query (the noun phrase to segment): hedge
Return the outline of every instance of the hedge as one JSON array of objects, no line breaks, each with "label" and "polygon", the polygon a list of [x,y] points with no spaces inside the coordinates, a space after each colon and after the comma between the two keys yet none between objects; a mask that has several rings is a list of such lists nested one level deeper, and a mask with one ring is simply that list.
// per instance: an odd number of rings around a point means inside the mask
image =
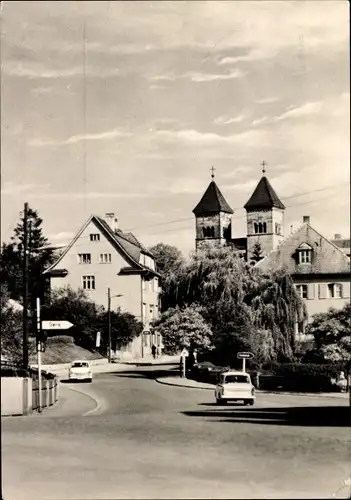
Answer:
[{"label": "hedge", "polygon": [[279,380],[279,384],[288,390],[305,391],[327,391],[332,390],[331,378],[337,379],[341,371],[345,372],[345,364],[323,364],[301,363],[285,363],[274,366],[273,369],[274,376]]}]

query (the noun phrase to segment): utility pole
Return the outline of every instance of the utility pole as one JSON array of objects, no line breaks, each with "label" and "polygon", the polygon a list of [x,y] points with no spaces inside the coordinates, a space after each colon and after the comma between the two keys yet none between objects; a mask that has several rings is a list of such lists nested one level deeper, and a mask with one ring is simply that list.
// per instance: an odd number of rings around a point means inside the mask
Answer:
[{"label": "utility pole", "polygon": [[29,364],[28,343],[28,298],[29,294],[28,285],[28,276],[29,258],[28,231],[29,227],[28,220],[28,203],[26,202],[24,206],[24,231],[23,254],[23,365],[26,370]]},{"label": "utility pole", "polygon": [[40,298],[37,298],[36,301],[37,324],[37,351],[38,373],[38,389],[39,393],[38,404],[38,412],[41,413],[42,411],[42,387],[41,364],[41,356],[42,344],[41,325],[40,302]]},{"label": "utility pole", "polygon": [[111,291],[109,287],[108,289],[108,333],[108,362],[111,363]]}]

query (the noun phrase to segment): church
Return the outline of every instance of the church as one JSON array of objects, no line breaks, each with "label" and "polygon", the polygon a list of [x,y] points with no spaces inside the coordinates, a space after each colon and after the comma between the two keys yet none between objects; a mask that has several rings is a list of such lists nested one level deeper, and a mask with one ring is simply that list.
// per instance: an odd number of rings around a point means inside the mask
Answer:
[{"label": "church", "polygon": [[[304,216],[301,226],[284,238],[284,220],[285,206],[276,193],[265,174],[265,162],[263,162],[262,176],[245,205],[247,233],[245,237],[232,239],[232,216],[234,212],[223,196],[214,179],[214,169],[212,169],[212,179],[202,198],[193,211],[196,221],[196,250],[200,250],[205,243],[217,246],[230,245],[235,253],[264,272],[269,272],[280,267],[286,268],[293,280],[300,297],[306,301],[309,322],[314,314],[328,311],[330,307],[341,309],[350,299],[350,256],[337,243],[326,238],[312,227],[309,216]],[[303,334],[305,325],[299,325],[297,333]]]},{"label": "church", "polygon": [[265,162],[263,162],[262,176],[256,188],[245,205],[247,225],[247,236],[242,238],[232,238],[232,216],[234,212],[225,199],[214,180],[214,169],[212,169],[212,180],[200,201],[193,211],[196,218],[196,247],[197,251],[205,243],[209,243],[215,246],[230,245],[236,253],[250,262],[255,247],[259,242],[261,249],[262,257],[267,255],[279,245],[284,240],[284,215],[285,207],[274,190],[265,174]]}]

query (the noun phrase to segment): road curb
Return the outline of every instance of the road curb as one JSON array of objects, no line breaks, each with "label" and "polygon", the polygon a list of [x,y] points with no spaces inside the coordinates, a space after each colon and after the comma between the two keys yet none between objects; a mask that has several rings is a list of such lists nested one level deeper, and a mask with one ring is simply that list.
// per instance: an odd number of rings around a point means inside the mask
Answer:
[{"label": "road curb", "polygon": [[[326,393],[301,393],[297,392],[277,391],[269,391],[256,389],[256,392],[260,394],[267,394],[286,395],[290,395],[310,397],[321,397],[325,398],[334,399],[339,398],[343,399],[348,395],[336,394],[334,395]],[[211,387],[207,387],[192,385],[187,385],[176,383],[169,382],[163,379],[155,379],[156,382],[160,384],[165,385],[184,388],[206,390],[215,390],[215,386]]]},{"label": "road curb", "polygon": [[213,387],[204,387],[192,385],[185,385],[169,382],[165,381],[162,379],[157,379],[156,377],[155,381],[160,384],[165,385],[176,387],[187,388],[192,389],[209,390],[213,390],[215,389],[214,385]]}]

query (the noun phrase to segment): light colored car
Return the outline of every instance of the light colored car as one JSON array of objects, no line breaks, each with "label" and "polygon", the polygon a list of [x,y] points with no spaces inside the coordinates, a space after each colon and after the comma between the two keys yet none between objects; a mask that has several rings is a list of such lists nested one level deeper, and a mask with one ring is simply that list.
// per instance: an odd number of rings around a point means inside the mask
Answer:
[{"label": "light colored car", "polygon": [[76,360],[71,363],[69,370],[69,379],[70,381],[75,380],[79,381],[77,380],[92,382],[92,372],[91,367],[88,361],[84,360]]},{"label": "light colored car", "polygon": [[251,381],[251,377],[248,373],[240,371],[228,371],[220,374],[219,382],[216,386],[215,392],[215,396],[217,404],[225,404],[229,401],[243,401],[243,404],[254,405],[255,399],[255,389]]}]

